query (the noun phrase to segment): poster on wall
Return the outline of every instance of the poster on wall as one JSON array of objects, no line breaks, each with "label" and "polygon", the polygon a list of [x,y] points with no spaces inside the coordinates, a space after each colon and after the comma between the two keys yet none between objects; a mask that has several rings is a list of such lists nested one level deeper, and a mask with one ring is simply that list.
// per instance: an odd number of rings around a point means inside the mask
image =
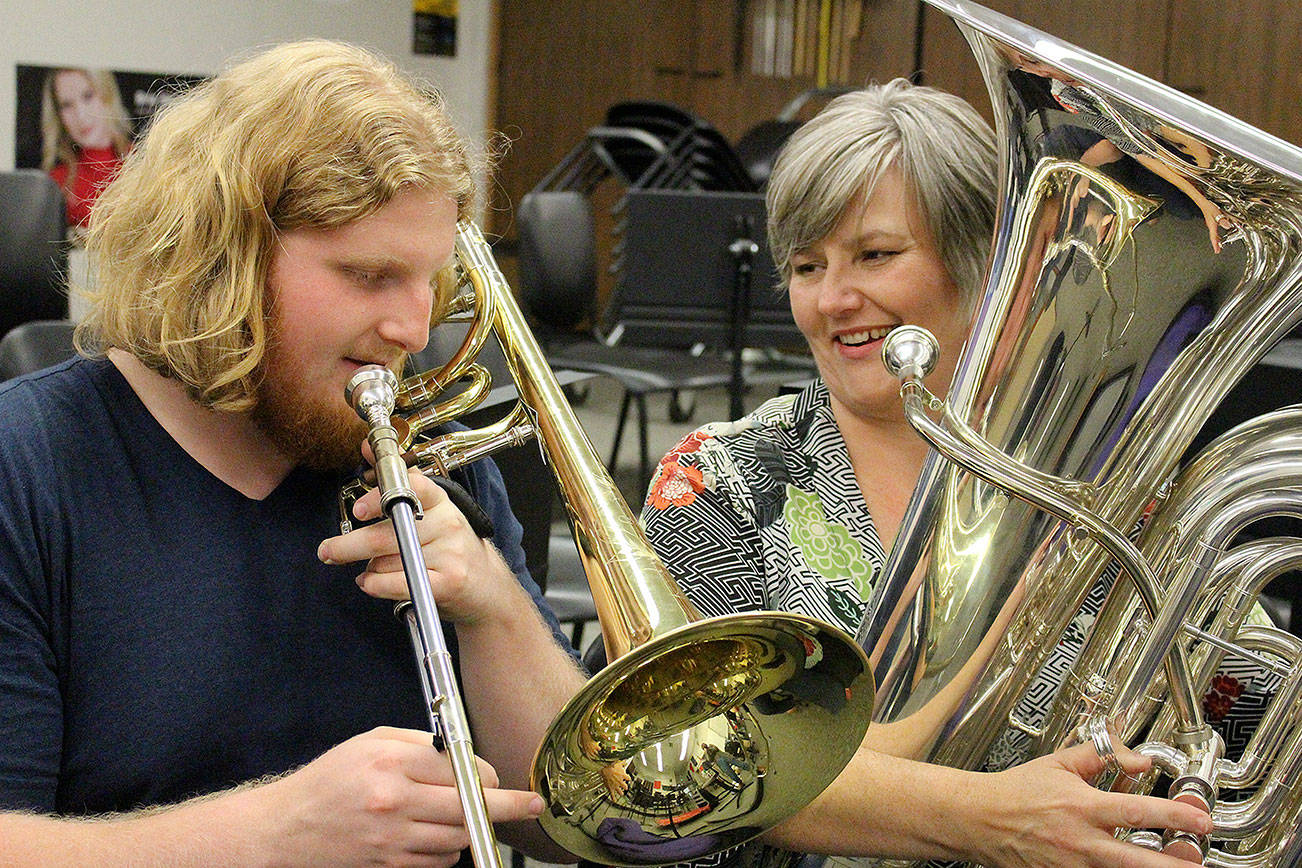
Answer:
[{"label": "poster on wall", "polygon": [[16,65],[15,167],[38,168],[48,172],[64,191],[70,234],[75,241],[86,224],[94,199],[115,174],[120,163],[155,111],[176,95],[202,79],[194,76],[116,71],[95,68]]},{"label": "poster on wall", "polygon": [[413,0],[413,53],[419,55],[435,55],[451,57],[456,55],[458,8],[458,0]]}]

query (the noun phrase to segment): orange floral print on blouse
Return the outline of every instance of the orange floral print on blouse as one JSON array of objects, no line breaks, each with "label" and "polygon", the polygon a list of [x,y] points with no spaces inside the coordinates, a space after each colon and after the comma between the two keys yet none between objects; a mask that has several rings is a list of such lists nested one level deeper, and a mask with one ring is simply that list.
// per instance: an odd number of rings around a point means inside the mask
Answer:
[{"label": "orange floral print on blouse", "polygon": [[674,460],[664,460],[660,464],[648,495],[648,505],[661,511],[671,506],[687,506],[695,500],[697,493],[704,490],[705,484],[702,471],[695,467],[682,465]]}]

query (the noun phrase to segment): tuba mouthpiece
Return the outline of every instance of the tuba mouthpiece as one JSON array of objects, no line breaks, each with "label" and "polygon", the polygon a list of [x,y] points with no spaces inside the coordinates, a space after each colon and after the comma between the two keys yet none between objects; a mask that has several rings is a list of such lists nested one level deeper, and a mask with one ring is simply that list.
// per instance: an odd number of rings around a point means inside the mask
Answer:
[{"label": "tuba mouthpiece", "polygon": [[882,349],[883,363],[892,376],[902,379],[920,379],[928,375],[934,368],[940,353],[940,348],[937,340],[931,333],[922,327],[911,325],[905,325],[892,330],[885,340]]}]

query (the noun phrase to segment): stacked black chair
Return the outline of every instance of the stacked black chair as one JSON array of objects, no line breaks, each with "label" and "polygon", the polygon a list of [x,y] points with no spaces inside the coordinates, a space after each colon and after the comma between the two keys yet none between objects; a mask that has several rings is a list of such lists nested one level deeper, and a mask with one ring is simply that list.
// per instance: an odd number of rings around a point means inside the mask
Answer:
[{"label": "stacked black chair", "polygon": [[757,187],[763,189],[771,174],[774,160],[787,139],[805,122],[800,118],[811,116],[814,110],[810,107],[820,106],[840,95],[855,89],[843,85],[805,90],[785,105],[776,118],[760,122],[740,136],[735,143],[735,152]]},{"label": "stacked black chair", "polygon": [[681,131],[678,136],[667,144],[665,154],[644,172],[632,186],[641,189],[670,189],[739,192],[755,192],[757,186],[730,143],[714,128],[702,122]]},{"label": "stacked black chair", "polygon": [[628,189],[691,189],[752,192],[758,188],[728,140],[706,121],[669,104],[654,102],[622,102],[608,109],[604,124],[589,129],[582,140],[534,187],[534,191],[575,190],[587,195],[610,177]]},{"label": "stacked black chair", "polygon": [[0,173],[0,337],[0,379],[6,379],[67,359],[73,354],[66,288],[67,252],[64,196],[58,186],[45,172],[28,169]]},{"label": "stacked black chair", "polygon": [[[641,138],[613,137],[608,146],[617,172],[627,186],[639,186],[648,170],[662,161],[663,155],[688,131],[702,126],[703,122],[694,115],[668,103],[649,101],[632,101],[614,104],[607,112],[603,130],[634,131],[644,134]],[[656,144],[650,144],[646,137],[655,140]]]},{"label": "stacked black chair", "polygon": [[761,188],[766,184],[772,172],[774,161],[781,148],[795,131],[802,125],[803,121],[774,119],[761,122],[739,137],[735,145],[736,154],[754,183]]},{"label": "stacked black chair", "polygon": [[[630,410],[636,408],[640,440],[640,485],[649,482],[651,464],[647,439],[647,395],[667,393],[670,419],[682,423],[690,418],[696,390],[729,386],[737,393],[739,374],[725,354],[706,352],[703,340],[681,341],[679,329],[641,329],[627,338],[611,310],[597,310],[598,292],[595,226],[590,198],[597,187],[611,179],[624,189],[615,206],[613,270],[622,276],[614,296],[628,297],[622,287],[629,196],[645,191],[677,191],[758,196],[759,185],[727,140],[710,123],[670,104],[640,101],[615,104],[607,113],[602,126],[594,127],[522,201],[518,211],[521,295],[538,326],[552,365],[603,374],[619,382],[624,392],[609,464],[613,472]],[[742,356],[724,340],[710,345],[713,349],[730,348],[734,361]],[[721,288],[703,285],[699,291],[707,296]],[[764,232],[760,224],[750,232]]]},{"label": "stacked black chair", "polygon": [[636,406],[639,437],[639,485],[649,482],[651,462],[648,442],[647,395],[659,393],[671,394],[727,385],[730,373],[727,361],[713,357],[692,357],[682,348],[609,344],[598,333],[595,233],[591,202],[581,192],[570,190],[535,190],[524,197],[517,212],[521,302],[535,321],[536,331],[552,366],[604,375],[619,383],[624,393],[607,468],[614,472],[630,409]]}]

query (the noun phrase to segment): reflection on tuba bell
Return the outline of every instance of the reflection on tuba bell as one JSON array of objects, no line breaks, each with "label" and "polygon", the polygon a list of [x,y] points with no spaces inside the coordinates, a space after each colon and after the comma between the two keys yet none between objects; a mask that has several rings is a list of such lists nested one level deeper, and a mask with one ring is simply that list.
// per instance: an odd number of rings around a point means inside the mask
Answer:
[{"label": "reflection on tuba bell", "polygon": [[[897,732],[918,758],[977,769],[1000,747],[1005,759],[1048,753],[1067,741],[1092,741],[1106,760],[1115,738],[1135,742],[1168,778],[1170,796],[1209,807],[1215,827],[1210,840],[1170,840],[1139,830],[1129,840],[1227,866],[1302,864],[1302,791],[1292,786],[1302,768],[1302,641],[1278,629],[1249,623],[1258,592],[1276,575],[1302,567],[1302,540],[1276,538],[1232,547],[1239,530],[1264,516],[1302,516],[1302,407],[1289,408],[1247,423],[1215,441],[1182,470],[1181,457],[1220,400],[1278,340],[1302,322],[1302,151],[1131,71],[964,0],[928,0],[954,18],[978,57],[994,104],[1000,140],[1002,196],[985,291],[945,403],[920,383],[933,346],[920,330],[896,330],[884,355],[901,378],[908,417],[933,446],[859,637],[875,666],[880,729]],[[1275,682],[1274,697],[1242,754],[1230,756],[1203,706],[1212,678],[1229,658],[1249,659]],[[1040,674],[1068,630],[1083,636],[1083,649],[1048,693]],[[1083,604],[1105,593],[1098,612],[1080,618]]]},{"label": "reflection on tuba bell", "polygon": [[[861,743],[871,712],[874,691],[866,657],[851,637],[834,626],[803,616],[765,611],[704,620],[684,597],[654,553],[581,429],[477,227],[462,221],[455,240],[462,285],[450,308],[454,316],[474,312],[464,343],[443,368],[404,380],[398,392],[393,424],[424,471],[441,475],[500,448],[535,436],[556,477],[597,608],[610,665],[588,683],[557,717],[536,756],[531,783],[547,804],[540,824],[559,845],[580,857],[604,864],[645,865],[682,861],[734,846],[772,827],[814,799],[839,774]],[[494,331],[521,396],[513,412],[492,426],[425,439],[422,432],[473,407],[488,389],[488,375],[473,359]],[[446,398],[457,383],[465,390]]]}]

